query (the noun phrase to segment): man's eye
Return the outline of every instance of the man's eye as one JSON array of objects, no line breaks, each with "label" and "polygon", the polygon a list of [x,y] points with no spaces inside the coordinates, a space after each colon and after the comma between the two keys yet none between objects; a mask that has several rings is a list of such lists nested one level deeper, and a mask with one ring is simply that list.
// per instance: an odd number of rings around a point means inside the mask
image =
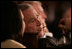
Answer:
[{"label": "man's eye", "polygon": [[35,19],[31,19],[30,21],[31,23],[35,22]]}]

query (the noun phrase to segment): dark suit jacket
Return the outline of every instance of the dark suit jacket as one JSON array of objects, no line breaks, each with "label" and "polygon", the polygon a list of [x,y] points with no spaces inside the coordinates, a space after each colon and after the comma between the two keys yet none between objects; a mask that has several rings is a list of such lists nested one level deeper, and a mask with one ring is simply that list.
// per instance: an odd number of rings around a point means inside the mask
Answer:
[{"label": "dark suit jacket", "polygon": [[63,37],[59,39],[59,40],[53,37],[46,36],[48,37],[44,38],[40,38],[38,41],[39,45],[38,43],[39,48],[50,48],[48,47],[52,48],[63,47],[70,47],[71,46],[71,42],[67,37],[66,39],[66,43],[64,43],[64,38]]}]

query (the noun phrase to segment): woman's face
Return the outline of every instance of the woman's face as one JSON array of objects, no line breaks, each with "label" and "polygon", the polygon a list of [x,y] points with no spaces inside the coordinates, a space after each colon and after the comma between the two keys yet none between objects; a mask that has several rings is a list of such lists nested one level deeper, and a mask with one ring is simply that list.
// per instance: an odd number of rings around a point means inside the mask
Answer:
[{"label": "woman's face", "polygon": [[25,15],[24,21],[25,19],[26,28],[25,29],[25,33],[33,33],[31,34],[39,33],[41,30],[41,26],[40,28],[41,24],[37,19],[38,14],[37,13],[33,7],[31,6],[28,7],[28,8],[23,11],[24,17]]},{"label": "woman's face", "polygon": [[22,37],[24,35],[25,27],[24,15],[23,14],[21,10],[19,10],[21,15],[22,21],[22,31],[21,29]]}]

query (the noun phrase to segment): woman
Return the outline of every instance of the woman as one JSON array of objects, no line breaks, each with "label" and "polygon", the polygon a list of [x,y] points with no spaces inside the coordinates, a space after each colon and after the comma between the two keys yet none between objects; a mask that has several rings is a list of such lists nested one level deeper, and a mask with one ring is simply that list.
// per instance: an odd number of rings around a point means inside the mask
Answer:
[{"label": "woman", "polygon": [[1,24],[0,22],[1,26],[0,29],[1,27],[1,48],[27,48],[25,46],[15,40],[18,38],[19,39],[20,38],[21,40],[20,36],[21,38],[24,33],[25,28],[24,17],[21,12],[21,10],[19,10],[16,4],[12,2],[0,2],[1,7],[0,11],[1,13],[1,17],[0,15],[1,19]]}]

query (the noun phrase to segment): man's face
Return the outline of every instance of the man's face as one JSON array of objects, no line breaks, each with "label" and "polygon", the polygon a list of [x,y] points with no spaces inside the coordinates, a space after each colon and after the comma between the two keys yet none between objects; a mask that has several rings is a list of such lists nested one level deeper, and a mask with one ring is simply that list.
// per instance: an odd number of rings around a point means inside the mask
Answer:
[{"label": "man's face", "polygon": [[67,9],[67,10],[63,15],[63,16],[60,21],[59,27],[63,29],[71,31],[71,8]]},{"label": "man's face", "polygon": [[23,11],[23,13],[25,17],[25,22],[26,26],[25,31],[27,33],[33,33],[31,34],[35,33],[33,34],[40,32],[41,30],[40,24],[41,25],[39,21],[37,19],[37,15],[38,15],[36,11],[35,12],[34,8],[29,6],[26,10]]}]

